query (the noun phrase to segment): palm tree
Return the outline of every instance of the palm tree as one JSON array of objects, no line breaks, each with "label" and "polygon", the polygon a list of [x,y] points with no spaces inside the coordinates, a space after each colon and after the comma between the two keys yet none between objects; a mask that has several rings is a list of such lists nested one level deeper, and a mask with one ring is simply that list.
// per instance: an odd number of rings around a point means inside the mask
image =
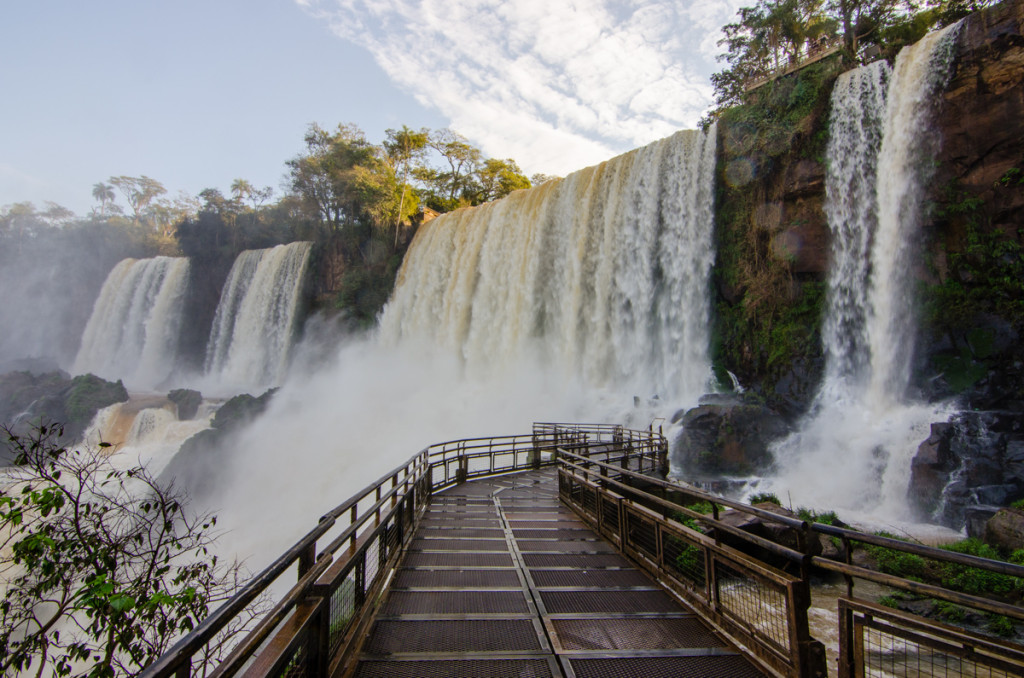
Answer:
[{"label": "palm tree", "polygon": [[105,217],[107,203],[113,201],[115,197],[113,186],[102,182],[98,182],[93,186],[92,195],[100,204],[100,218]]}]

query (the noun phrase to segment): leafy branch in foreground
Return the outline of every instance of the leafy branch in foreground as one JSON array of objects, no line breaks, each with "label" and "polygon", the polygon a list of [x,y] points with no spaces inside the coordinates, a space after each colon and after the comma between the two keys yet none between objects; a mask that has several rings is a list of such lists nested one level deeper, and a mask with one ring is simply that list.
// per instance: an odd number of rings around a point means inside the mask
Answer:
[{"label": "leafy branch in foreground", "polygon": [[[70,450],[60,444],[63,427],[41,425],[25,435],[16,435],[7,426],[1,427],[16,455],[16,466],[8,469],[0,487],[0,649],[0,674],[42,675],[49,664],[52,674],[98,677],[135,673],[167,650],[174,639],[192,629],[214,605],[230,596],[240,581],[240,565],[221,566],[209,550],[214,538],[215,516],[193,514],[185,509],[185,498],[171,486],[160,485],[142,466],[121,470],[112,465],[106,443],[93,450]],[[219,646],[230,640],[222,636]],[[227,637],[241,630],[234,627]]]}]

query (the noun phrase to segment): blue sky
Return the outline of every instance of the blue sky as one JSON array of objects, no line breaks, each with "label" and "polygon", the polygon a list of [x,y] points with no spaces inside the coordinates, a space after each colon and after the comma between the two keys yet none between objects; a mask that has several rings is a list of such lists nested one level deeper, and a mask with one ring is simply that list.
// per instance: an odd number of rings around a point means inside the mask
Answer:
[{"label": "blue sky", "polygon": [[239,0],[38,0],[4,3],[0,20],[0,204],[54,201],[84,215],[92,205],[91,186],[113,175],[147,175],[161,181],[172,195],[214,187],[226,191],[234,177],[279,190],[287,159],[301,152],[304,129],[313,121],[327,127],[353,121],[378,143],[387,127],[454,127],[491,156],[515,158],[527,173],[565,174],[694,124],[712,100],[706,75],[715,70],[717,28],[731,19],[742,0],[702,2],[660,0]]}]

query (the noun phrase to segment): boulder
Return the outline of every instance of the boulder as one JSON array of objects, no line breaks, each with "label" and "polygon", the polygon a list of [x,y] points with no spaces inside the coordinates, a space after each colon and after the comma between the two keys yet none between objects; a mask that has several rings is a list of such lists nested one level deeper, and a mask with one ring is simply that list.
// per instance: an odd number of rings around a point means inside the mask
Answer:
[{"label": "boulder", "polygon": [[974,505],[967,507],[964,511],[964,519],[966,532],[968,537],[982,539],[984,536],[987,523],[1000,509],[1000,507],[984,505]]},{"label": "boulder", "polygon": [[[66,373],[58,371],[39,375],[24,372],[10,373],[0,377],[0,414],[3,418],[0,422],[10,425],[16,433],[26,433],[31,426],[41,423],[58,423],[64,426],[63,444],[71,445],[79,441],[82,435],[100,409],[128,400],[128,393],[121,381],[110,382],[91,374],[81,375],[71,378]],[[0,444],[0,465],[11,462],[10,455],[5,442]]]},{"label": "boulder", "polygon": [[1024,548],[1024,510],[1013,508],[1000,508],[984,525],[983,538],[986,543],[1002,550],[1007,553]]},{"label": "boulder", "polygon": [[263,413],[276,391],[272,389],[258,397],[242,394],[231,398],[219,408],[211,422],[211,428],[201,431],[185,441],[160,476],[160,480],[165,483],[174,482],[185,489],[193,497],[204,498],[212,496],[222,484],[225,462],[221,452],[233,439],[241,428]]},{"label": "boulder", "polygon": [[168,399],[176,405],[178,419],[184,421],[194,418],[202,401],[202,396],[200,392],[188,389],[177,389],[169,392]]},{"label": "boulder", "polygon": [[959,461],[953,453],[951,447],[951,439],[954,432],[953,424],[948,423],[932,423],[929,438],[920,444],[916,453],[911,462],[911,475],[907,495],[909,503],[919,519],[926,520],[933,515],[940,503],[943,491],[949,483],[951,473],[959,467]]},{"label": "boulder", "polygon": [[[798,530],[789,526],[740,511],[730,510],[720,514],[720,521],[730,526],[769,540],[793,550],[800,550]],[[717,535],[722,542],[756,557],[772,562],[779,563],[779,559],[754,546],[738,537],[724,533]],[[791,518],[797,517],[794,512],[771,502],[753,504],[757,508]],[[817,556],[822,554],[823,546],[819,539],[812,539],[809,543],[810,554]]]},{"label": "boulder", "polygon": [[711,399],[686,413],[681,419],[683,427],[674,444],[674,463],[684,476],[717,475],[746,475],[767,469],[772,461],[769,445],[789,432],[789,427],[779,414],[763,405],[749,402],[735,394],[722,399]]}]

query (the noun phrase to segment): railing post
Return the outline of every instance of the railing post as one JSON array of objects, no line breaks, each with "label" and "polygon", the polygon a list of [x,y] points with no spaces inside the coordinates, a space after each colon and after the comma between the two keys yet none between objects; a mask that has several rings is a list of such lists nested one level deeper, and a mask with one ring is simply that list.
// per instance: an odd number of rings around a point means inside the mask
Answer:
[{"label": "railing post", "polygon": [[298,579],[300,579],[312,568],[315,563],[316,557],[316,542],[314,541],[305,548],[299,557],[298,564]]}]

